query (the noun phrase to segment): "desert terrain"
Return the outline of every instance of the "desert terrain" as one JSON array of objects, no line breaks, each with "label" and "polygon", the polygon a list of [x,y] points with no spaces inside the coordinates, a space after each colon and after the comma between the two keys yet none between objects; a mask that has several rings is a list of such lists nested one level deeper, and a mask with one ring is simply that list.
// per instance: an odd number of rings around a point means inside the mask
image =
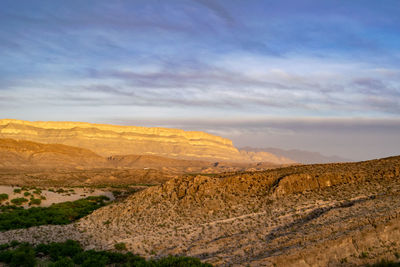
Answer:
[{"label": "desert terrain", "polygon": [[110,1],[64,1],[0,0],[0,267],[260,267],[400,267],[400,0],[305,1],[157,0]]},{"label": "desert terrain", "polygon": [[[112,251],[122,243],[125,250],[147,258],[160,258],[172,255],[193,257],[214,266],[360,266],[377,263],[381,260],[399,261],[400,247],[400,156],[353,163],[337,163],[305,165],[290,163],[221,161],[215,161],[171,158],[155,155],[100,155],[83,147],[6,138],[0,140],[0,154],[2,158],[0,166],[0,190],[11,198],[18,197],[21,193],[13,190],[22,186],[42,186],[43,207],[66,201],[75,201],[84,197],[105,195],[114,201],[64,225],[41,225],[20,229],[11,229],[0,233],[0,243],[8,244],[14,240],[36,244],[55,242],[64,242],[70,239],[77,241],[86,249]],[[57,188],[67,188],[57,193]]]}]

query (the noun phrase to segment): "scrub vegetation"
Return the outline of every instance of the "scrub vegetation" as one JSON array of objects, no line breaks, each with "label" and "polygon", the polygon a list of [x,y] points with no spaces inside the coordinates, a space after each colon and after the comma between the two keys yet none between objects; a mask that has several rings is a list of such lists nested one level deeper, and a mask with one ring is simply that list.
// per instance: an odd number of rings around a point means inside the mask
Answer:
[{"label": "scrub vegetation", "polygon": [[195,258],[170,256],[157,259],[146,260],[145,258],[129,253],[123,253],[107,251],[100,251],[90,250],[84,251],[80,244],[76,241],[70,240],[65,241],[67,242],[59,243],[41,244],[34,246],[28,243],[21,243],[14,241],[8,244],[0,245],[0,261],[13,267],[22,266],[30,267],[39,266],[49,266],[53,267],[60,266],[94,266],[98,267],[107,266],[140,266],[144,267],[149,266],[153,267],[174,266],[181,267],[179,266],[207,267],[212,265],[204,263]]},{"label": "scrub vegetation", "polygon": [[[46,225],[50,224],[55,225],[61,225],[68,224],[81,218],[91,213],[95,210],[106,205],[109,198],[105,196],[93,196],[71,202],[65,202],[52,205],[48,207],[33,207],[25,210],[23,207],[11,206],[2,206],[0,216],[0,231],[4,231],[14,229],[27,228],[33,226]],[[23,200],[17,199],[18,203]],[[14,199],[10,201],[15,203]],[[37,201],[35,200],[31,201],[32,202]],[[36,202],[31,204],[37,204]]]}]

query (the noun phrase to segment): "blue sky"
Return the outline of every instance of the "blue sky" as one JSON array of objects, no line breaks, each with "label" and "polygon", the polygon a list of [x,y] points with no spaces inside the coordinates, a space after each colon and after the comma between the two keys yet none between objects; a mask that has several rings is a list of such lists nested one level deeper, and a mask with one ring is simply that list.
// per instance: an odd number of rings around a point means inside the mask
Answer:
[{"label": "blue sky", "polygon": [[365,159],[400,154],[400,30],[400,1],[266,1],[240,0],[220,1],[216,0],[138,1],[14,1],[2,0],[0,6],[0,117],[33,120],[64,120],[133,125],[175,127],[191,130],[202,130],[231,138],[237,146],[294,148],[319,151],[325,154],[336,154],[353,159]]}]

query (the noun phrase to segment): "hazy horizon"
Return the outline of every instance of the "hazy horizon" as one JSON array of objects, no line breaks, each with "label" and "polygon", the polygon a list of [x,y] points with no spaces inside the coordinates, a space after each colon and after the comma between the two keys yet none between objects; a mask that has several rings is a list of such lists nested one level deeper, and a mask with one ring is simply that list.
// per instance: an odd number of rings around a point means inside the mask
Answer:
[{"label": "hazy horizon", "polygon": [[77,121],[153,127],[168,127],[208,132],[232,139],[236,147],[249,146],[263,148],[300,149],[357,160],[372,159],[400,154],[400,7],[400,2],[396,1],[230,1],[199,0],[195,1],[67,1],[7,1],[0,2],[0,118],[31,120]]}]

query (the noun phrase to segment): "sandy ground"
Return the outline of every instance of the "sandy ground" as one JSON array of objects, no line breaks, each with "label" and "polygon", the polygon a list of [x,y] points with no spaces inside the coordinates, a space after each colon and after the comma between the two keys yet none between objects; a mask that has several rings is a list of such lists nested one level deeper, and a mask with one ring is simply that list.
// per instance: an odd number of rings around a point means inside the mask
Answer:
[{"label": "sandy ground", "polygon": [[[46,199],[41,201],[41,207],[46,207],[52,205],[50,204],[65,202],[69,201],[73,201],[91,196],[96,196],[103,195],[109,197],[111,201],[115,199],[112,192],[99,189],[85,188],[68,188],[64,187],[62,188],[65,192],[61,193],[53,192],[49,191],[50,188],[45,189],[41,188],[41,194],[39,195],[33,194],[34,189],[27,190],[36,198],[40,198],[40,196],[44,196]],[[8,186],[0,185],[0,194],[4,193],[9,195],[9,199],[1,204],[4,204],[13,200],[11,199],[24,197],[29,200],[32,195],[24,196],[25,191],[21,191],[21,193],[14,193],[14,189],[21,188],[16,186]],[[55,192],[56,191],[61,188],[52,188]],[[23,207],[29,207],[27,203]],[[68,191],[72,189],[74,191]]]}]

